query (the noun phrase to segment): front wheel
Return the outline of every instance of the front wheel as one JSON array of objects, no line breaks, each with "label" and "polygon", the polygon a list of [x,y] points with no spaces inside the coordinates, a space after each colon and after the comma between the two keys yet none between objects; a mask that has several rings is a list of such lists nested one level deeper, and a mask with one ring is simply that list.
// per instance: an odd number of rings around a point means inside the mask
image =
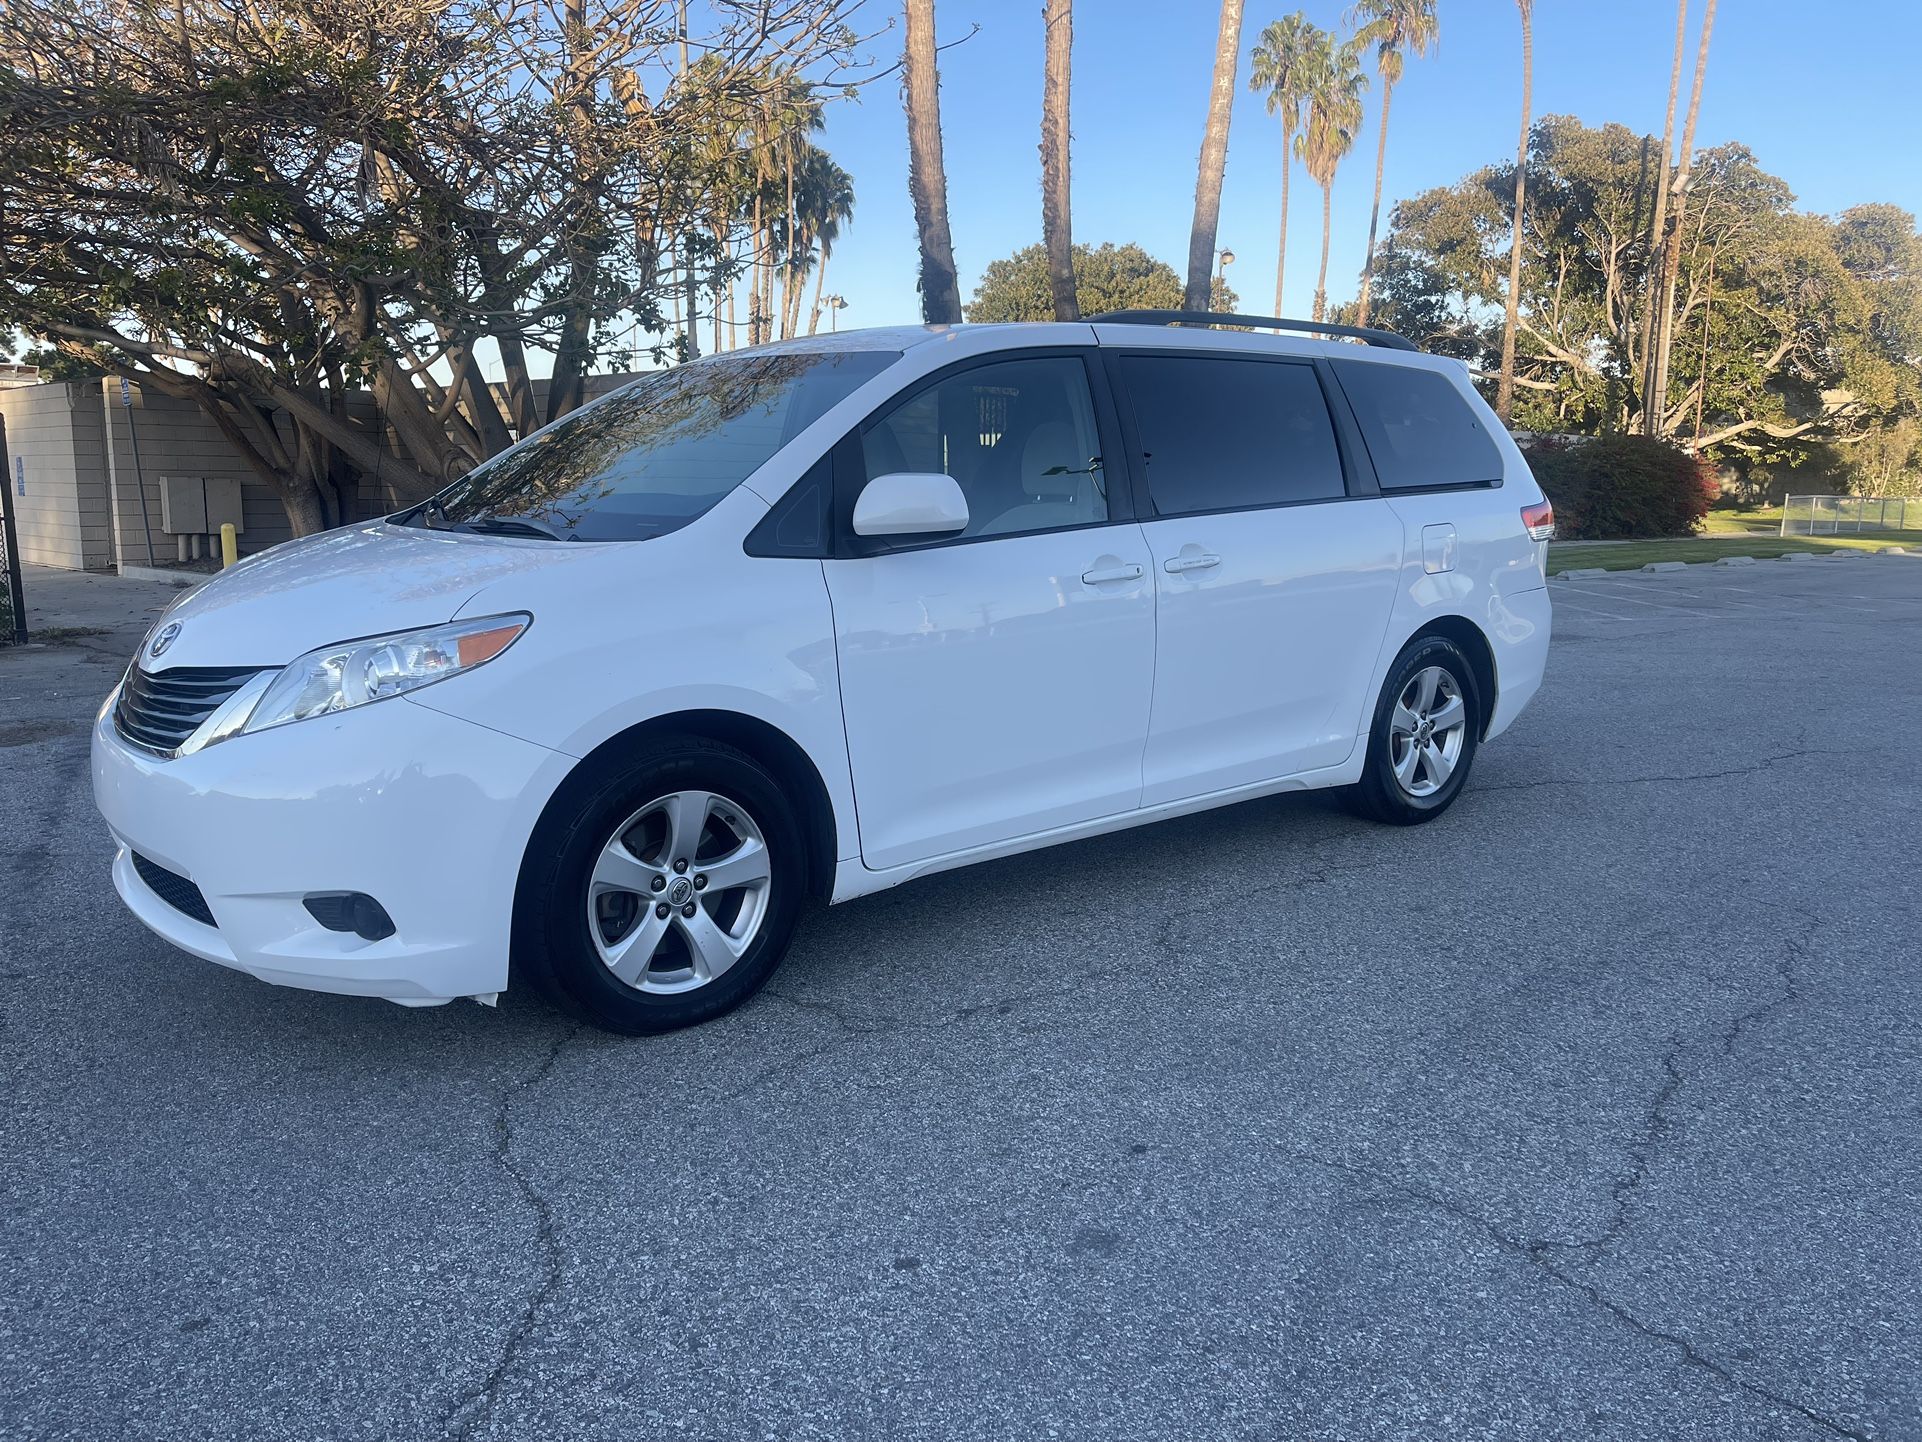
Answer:
[{"label": "front wheel", "polygon": [[1465,781],[1477,747],[1482,718],[1482,704],[1468,660],[1459,647],[1445,637],[1429,636],[1412,641],[1391,666],[1375,712],[1362,777],[1351,792],[1358,812],[1389,824],[1413,825],[1434,819],[1452,803]]},{"label": "front wheel", "polygon": [[607,767],[561,803],[565,809],[543,831],[525,874],[516,943],[516,963],[565,1006],[605,1029],[634,1034],[658,1033],[710,1020],[741,1004],[764,984],[786,951],[800,908],[806,873],[800,829],[777,782],[751,756],[699,737],[652,745],[645,756]]}]

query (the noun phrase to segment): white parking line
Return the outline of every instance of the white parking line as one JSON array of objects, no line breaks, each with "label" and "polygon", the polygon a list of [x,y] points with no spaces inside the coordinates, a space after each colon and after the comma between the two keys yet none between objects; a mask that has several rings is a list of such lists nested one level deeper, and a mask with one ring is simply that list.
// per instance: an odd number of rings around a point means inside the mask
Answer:
[{"label": "white parking line", "polygon": [[[1839,609],[1869,615],[1880,615],[1885,613],[1878,607],[1857,607],[1838,604],[1836,600],[1822,593],[1797,592],[1777,596],[1777,600],[1784,600],[1799,604],[1810,602],[1819,602],[1833,609]],[[1768,596],[1775,594],[1750,588],[1730,586],[1730,590],[1740,590],[1747,594]],[[1855,597],[1854,599],[1874,601],[1873,597]]]},{"label": "white parking line", "polygon": [[1718,596],[1710,596],[1705,593],[1669,586],[1663,588],[1666,593],[1693,596],[1703,600],[1709,604],[1718,604],[1756,610],[1774,610],[1774,607],[1755,602],[1737,601]]},{"label": "white parking line", "polygon": [[1584,614],[1602,616],[1621,621],[1631,621],[1637,618],[1583,605],[1575,601],[1563,598],[1554,602],[1556,611],[1565,609]]},{"label": "white parking line", "polygon": [[1707,614],[1698,608],[1677,606],[1660,602],[1649,601],[1609,591],[1594,591],[1567,583],[1562,583],[1565,590],[1593,596],[1598,596],[1603,599],[1647,606],[1652,608],[1676,611],[1686,615],[1700,616]]}]

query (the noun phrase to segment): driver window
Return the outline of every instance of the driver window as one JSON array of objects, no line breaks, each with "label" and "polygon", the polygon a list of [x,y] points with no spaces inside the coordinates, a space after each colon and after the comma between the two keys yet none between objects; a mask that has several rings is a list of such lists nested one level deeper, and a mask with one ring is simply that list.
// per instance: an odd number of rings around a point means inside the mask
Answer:
[{"label": "driver window", "polygon": [[862,431],[864,481],[899,471],[948,473],[958,484],[967,500],[970,518],[962,537],[1007,535],[1080,526],[1106,521],[1108,514],[1098,435],[1084,363],[1075,356],[998,361],[953,375],[914,395]]}]

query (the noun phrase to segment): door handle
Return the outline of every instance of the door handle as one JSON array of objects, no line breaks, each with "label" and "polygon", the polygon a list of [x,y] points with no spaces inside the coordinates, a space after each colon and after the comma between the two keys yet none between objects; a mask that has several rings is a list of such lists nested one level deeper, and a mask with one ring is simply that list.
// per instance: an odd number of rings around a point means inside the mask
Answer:
[{"label": "door handle", "polygon": [[1197,554],[1185,553],[1170,558],[1164,562],[1164,570],[1171,574],[1175,574],[1212,568],[1220,564],[1220,557],[1212,553],[1201,553]]},{"label": "door handle", "polygon": [[1097,584],[1132,581],[1141,579],[1145,570],[1140,564],[1130,564],[1090,570],[1083,573],[1081,578],[1085,584],[1093,585]]}]

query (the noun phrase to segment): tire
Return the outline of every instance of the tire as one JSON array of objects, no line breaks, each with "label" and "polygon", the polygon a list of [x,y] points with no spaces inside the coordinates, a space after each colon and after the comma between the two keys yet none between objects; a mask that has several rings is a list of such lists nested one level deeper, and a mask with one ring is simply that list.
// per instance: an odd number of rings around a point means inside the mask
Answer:
[{"label": "tire", "polygon": [[1485,714],[1472,666],[1459,646],[1442,636],[1425,636],[1412,641],[1391,665],[1374,713],[1362,777],[1348,792],[1355,811],[1387,824],[1412,825],[1433,820],[1450,806],[1466,781],[1478,744]]},{"label": "tire", "polygon": [[636,1035],[657,1034],[712,1020],[739,1006],[763,986],[785,954],[802,907],[808,869],[801,827],[775,778],[749,754],[703,737],[650,740],[644,753],[597,767],[559,795],[530,842],[516,910],[514,967],[564,1007],[604,1030]]}]

